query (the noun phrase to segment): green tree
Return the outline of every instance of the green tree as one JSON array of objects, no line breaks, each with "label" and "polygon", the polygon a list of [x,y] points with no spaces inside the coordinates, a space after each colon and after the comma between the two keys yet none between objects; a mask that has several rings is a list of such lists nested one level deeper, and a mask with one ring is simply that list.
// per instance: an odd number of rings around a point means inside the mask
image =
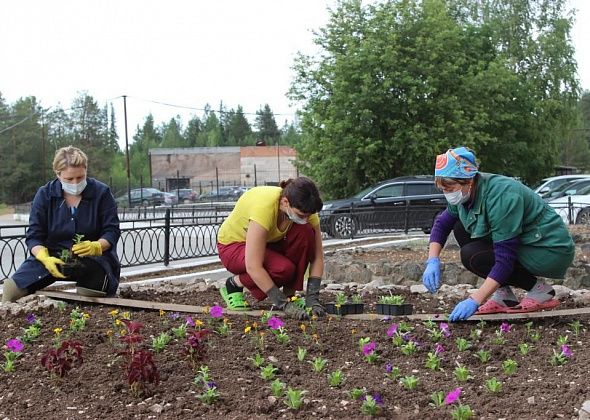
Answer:
[{"label": "green tree", "polygon": [[222,133],[220,121],[214,111],[212,111],[209,105],[205,105],[205,112],[203,118],[204,123],[202,132],[198,136],[197,146],[206,147],[217,147],[221,145],[222,141]]},{"label": "green tree", "polygon": [[280,143],[283,145],[295,146],[294,145],[298,144],[301,138],[301,134],[293,122],[289,124],[285,119],[285,123],[281,131],[281,139]]},{"label": "green tree", "polygon": [[168,124],[163,125],[162,129],[163,135],[161,145],[161,147],[166,148],[178,148],[187,147],[188,143],[181,133],[182,128],[178,121],[179,117],[170,119]]},{"label": "green tree", "polygon": [[154,121],[153,117],[150,113],[146,118],[142,127],[138,127],[134,137],[134,141],[129,148],[129,154],[131,178],[131,183],[132,187],[137,187],[141,184],[145,186],[150,184],[149,158],[148,153],[149,149],[160,147],[162,141],[162,137],[154,125]]},{"label": "green tree", "polygon": [[264,107],[257,111],[256,114],[255,126],[259,140],[264,140],[268,145],[276,143],[280,139],[281,133],[279,129],[275,120],[274,115],[269,105],[265,103]]},{"label": "green tree", "polygon": [[[466,145],[474,148],[483,164],[482,170],[514,174],[529,180],[550,172],[558,159],[558,141],[564,128],[572,124],[573,106],[577,93],[575,66],[569,33],[571,21],[562,15],[563,1],[522,0],[482,0],[478,2],[433,0],[378,3],[363,6],[360,0],[341,1],[331,15],[329,24],[317,32],[315,41],[322,51],[315,57],[300,54],[295,61],[295,78],[289,93],[291,99],[302,103],[301,121],[302,139],[297,147],[299,168],[318,182],[327,196],[345,196],[372,182],[393,176],[432,172],[435,155],[453,146]],[[516,10],[509,6],[517,2]]]},{"label": "green tree", "polygon": [[184,137],[186,140],[188,147],[193,147],[197,146],[198,141],[198,137],[202,129],[201,125],[202,125],[200,120],[197,116],[193,116],[189,121],[186,129],[184,133]]},{"label": "green tree", "polygon": [[252,129],[247,119],[244,114],[243,108],[239,105],[236,111],[232,109],[228,114],[228,118],[225,127],[227,131],[228,145],[237,146],[241,146],[252,145],[253,143]]}]

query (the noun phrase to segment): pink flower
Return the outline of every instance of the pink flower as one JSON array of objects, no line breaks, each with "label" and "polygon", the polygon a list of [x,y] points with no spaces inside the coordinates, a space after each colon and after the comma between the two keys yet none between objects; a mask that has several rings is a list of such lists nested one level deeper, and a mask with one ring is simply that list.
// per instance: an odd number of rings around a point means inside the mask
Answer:
[{"label": "pink flower", "polygon": [[437,355],[445,351],[444,347],[439,343],[437,343],[435,347],[435,355]]},{"label": "pink flower", "polygon": [[366,356],[371,355],[374,351],[376,347],[376,343],[375,342],[371,342],[363,346],[363,354]]},{"label": "pink flower", "polygon": [[500,327],[500,332],[503,333],[508,333],[511,329],[511,325],[509,323],[505,322],[503,322]]},{"label": "pink flower", "polygon": [[223,309],[221,306],[217,305],[214,306],[210,308],[210,313],[211,317],[216,318],[221,318],[223,315]]},{"label": "pink flower", "polygon": [[439,327],[445,337],[448,338],[451,334],[449,329],[449,325],[447,323],[441,322],[439,325]]},{"label": "pink flower", "polygon": [[453,404],[459,397],[461,393],[461,388],[459,387],[452,391],[447,394],[444,401],[444,404],[447,405]]},{"label": "pink flower", "polygon": [[397,333],[398,325],[399,324],[395,323],[388,328],[387,333],[388,337],[391,337]]},{"label": "pink flower", "polygon": [[191,316],[187,316],[185,317],[186,323],[187,325],[191,327],[195,327],[195,323]]},{"label": "pink flower", "polygon": [[267,322],[268,325],[271,329],[276,330],[284,326],[284,322],[279,318],[275,316],[272,316]]},{"label": "pink flower", "polygon": [[564,357],[570,358],[574,355],[573,354],[569,346],[564,344],[565,345],[561,345],[561,351]]},{"label": "pink flower", "polygon": [[24,349],[24,345],[20,340],[16,339],[12,339],[7,342],[6,346],[10,352],[19,353]]}]

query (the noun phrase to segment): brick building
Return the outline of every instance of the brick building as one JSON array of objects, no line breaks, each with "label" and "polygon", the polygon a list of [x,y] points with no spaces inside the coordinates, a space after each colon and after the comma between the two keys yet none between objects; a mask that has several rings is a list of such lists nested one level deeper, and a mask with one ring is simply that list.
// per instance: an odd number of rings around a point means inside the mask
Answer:
[{"label": "brick building", "polygon": [[252,186],[259,185],[274,184],[281,180],[296,177],[298,173],[292,162],[296,159],[296,153],[293,148],[286,146],[249,146],[245,147],[211,147],[177,148],[166,149],[158,148],[149,150],[150,170],[152,185],[157,188],[164,190],[170,190],[176,188],[191,188],[197,191],[209,190],[215,186],[232,185]]}]

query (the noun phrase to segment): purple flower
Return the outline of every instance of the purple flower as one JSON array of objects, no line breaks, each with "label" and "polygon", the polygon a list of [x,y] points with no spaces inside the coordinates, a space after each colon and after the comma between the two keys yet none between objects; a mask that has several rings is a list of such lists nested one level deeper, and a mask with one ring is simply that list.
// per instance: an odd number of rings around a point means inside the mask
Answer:
[{"label": "purple flower", "polygon": [[185,319],[187,325],[191,327],[195,327],[195,323],[191,316],[186,316]]},{"label": "purple flower", "polygon": [[180,314],[177,312],[171,312],[173,313],[169,313],[169,315],[168,315],[170,319],[175,321],[176,320],[180,317]]},{"label": "purple flower", "polygon": [[36,321],[37,320],[34,314],[30,313],[32,314],[28,314],[25,319],[28,324],[34,324]]},{"label": "purple flower", "polygon": [[6,344],[6,346],[10,352],[19,353],[24,349],[24,345],[20,340],[16,339],[10,339]]},{"label": "purple flower", "polygon": [[221,306],[217,305],[214,306],[210,308],[210,313],[211,317],[216,318],[221,318],[223,315],[223,309]]},{"label": "purple flower", "polygon": [[392,366],[391,362],[387,362],[386,366],[385,364],[385,369],[387,374],[391,374],[393,370],[393,366]]},{"label": "purple flower", "polygon": [[435,347],[435,355],[437,355],[445,351],[444,347],[439,343],[437,343]]},{"label": "purple flower", "polygon": [[217,388],[217,386],[215,382],[214,381],[210,381],[206,383],[206,387],[210,389]]},{"label": "purple flower", "polygon": [[371,342],[363,346],[363,353],[365,356],[369,356],[370,355],[374,352],[376,347],[376,343],[375,342]]},{"label": "purple flower", "polygon": [[574,355],[573,354],[569,346],[564,344],[565,345],[561,345],[561,351],[564,357],[570,358]]},{"label": "purple flower", "polygon": [[387,332],[387,336],[390,337],[391,337],[397,333],[398,325],[399,324],[395,323],[388,328]]},{"label": "purple flower", "polygon": [[459,397],[461,393],[461,388],[459,387],[452,391],[447,394],[444,400],[444,404],[447,405],[453,404]]},{"label": "purple flower", "polygon": [[381,405],[385,404],[384,403],[383,399],[381,395],[377,393],[374,393],[373,396],[373,398],[376,404]]},{"label": "purple flower", "polygon": [[503,322],[500,327],[500,332],[503,333],[508,333],[511,329],[511,325],[509,323],[505,322]]},{"label": "purple flower", "polygon": [[271,329],[276,330],[284,326],[284,322],[279,318],[275,316],[272,316],[267,322],[268,325]]},{"label": "purple flower", "polygon": [[451,334],[449,329],[449,325],[447,323],[441,322],[439,325],[439,327],[445,337],[448,338]]}]

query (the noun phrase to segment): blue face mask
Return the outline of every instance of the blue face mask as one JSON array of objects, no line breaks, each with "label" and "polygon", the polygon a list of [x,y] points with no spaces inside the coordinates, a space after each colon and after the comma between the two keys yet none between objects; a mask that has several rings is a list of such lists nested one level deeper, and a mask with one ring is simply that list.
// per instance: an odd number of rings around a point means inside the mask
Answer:
[{"label": "blue face mask", "polygon": [[87,183],[86,178],[79,183],[76,184],[72,184],[61,181],[62,188],[65,193],[76,196],[81,194],[86,187]]}]

